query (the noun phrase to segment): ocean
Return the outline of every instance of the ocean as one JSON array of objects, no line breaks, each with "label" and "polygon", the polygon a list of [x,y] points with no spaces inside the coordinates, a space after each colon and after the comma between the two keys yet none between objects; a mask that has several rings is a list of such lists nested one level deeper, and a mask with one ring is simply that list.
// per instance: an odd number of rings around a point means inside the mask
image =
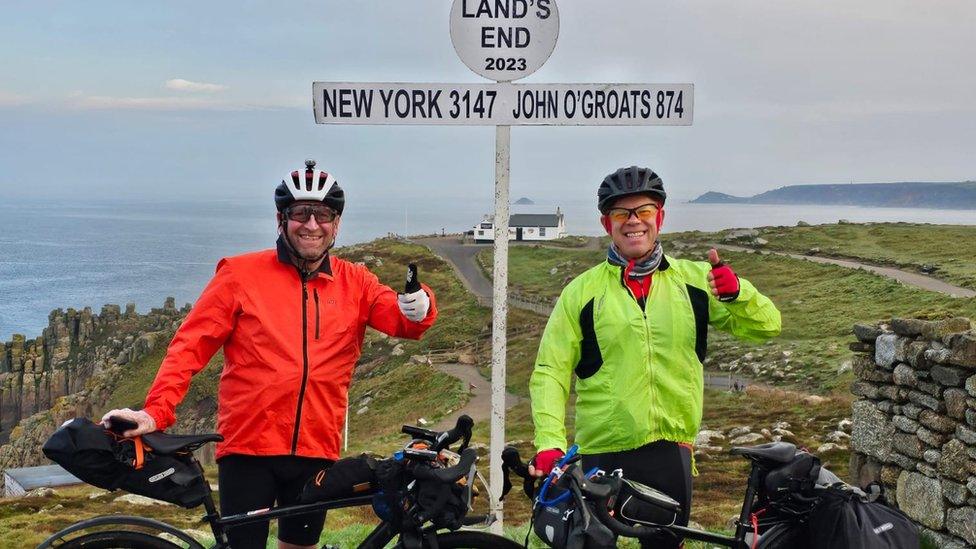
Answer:
[{"label": "ocean", "polygon": [[[91,307],[97,313],[103,304],[135,303],[140,313],[161,306],[166,296],[176,297],[177,306],[194,301],[210,277],[219,258],[273,246],[276,236],[273,207],[270,203],[234,202],[185,203],[148,201],[56,202],[58,201],[0,203],[0,341],[8,341],[15,332],[34,339],[47,324],[48,315],[52,309]],[[772,225],[794,225],[801,220],[813,224],[834,223],[843,218],[854,222],[889,221],[976,225],[976,211],[818,206],[749,205],[699,205],[673,200],[668,205],[664,231],[705,230]],[[422,203],[415,204],[375,201],[365,204],[350,204],[344,214],[337,245],[342,246],[366,241],[392,233],[415,234],[467,231],[492,210],[492,203],[471,200],[446,204]],[[594,235],[601,233],[594,204],[588,200],[557,204],[565,215],[568,233]],[[557,203],[512,207],[512,213],[553,213]]]}]

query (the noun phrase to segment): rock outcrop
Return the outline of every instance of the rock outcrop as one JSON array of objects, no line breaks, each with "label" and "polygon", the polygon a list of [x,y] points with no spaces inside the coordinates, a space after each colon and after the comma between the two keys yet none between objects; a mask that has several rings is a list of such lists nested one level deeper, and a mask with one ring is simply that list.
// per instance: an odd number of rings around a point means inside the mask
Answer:
[{"label": "rock outcrop", "polygon": [[32,341],[18,334],[0,348],[0,443],[0,469],[47,464],[39,448],[61,423],[74,417],[91,417],[113,393],[131,365],[168,343],[189,307],[177,309],[172,297],[163,306],[144,315],[137,314],[131,303],[123,314],[119,305],[105,305],[97,315],[87,308],[79,312],[73,309],[52,311],[42,335]]}]

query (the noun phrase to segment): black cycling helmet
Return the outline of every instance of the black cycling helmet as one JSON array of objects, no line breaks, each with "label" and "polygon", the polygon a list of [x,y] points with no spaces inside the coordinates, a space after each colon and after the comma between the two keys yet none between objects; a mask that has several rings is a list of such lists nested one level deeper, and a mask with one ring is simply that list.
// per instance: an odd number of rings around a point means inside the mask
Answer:
[{"label": "black cycling helmet", "polygon": [[344,207],[344,192],[330,173],[315,169],[316,161],[310,159],[305,161],[306,169],[293,171],[275,188],[275,204],[278,211],[282,211],[296,201],[321,201],[341,215]]},{"label": "black cycling helmet", "polygon": [[619,169],[605,178],[598,189],[598,207],[601,213],[605,215],[616,199],[626,196],[637,194],[647,194],[659,200],[662,206],[666,199],[666,195],[661,178],[652,170],[635,166]]}]

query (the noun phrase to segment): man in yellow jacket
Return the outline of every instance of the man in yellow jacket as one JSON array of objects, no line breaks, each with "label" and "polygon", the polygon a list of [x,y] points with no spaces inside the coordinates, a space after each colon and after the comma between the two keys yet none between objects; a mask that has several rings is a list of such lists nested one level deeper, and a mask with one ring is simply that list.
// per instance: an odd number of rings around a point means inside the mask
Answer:
[{"label": "man in yellow jacket", "polygon": [[[663,222],[666,195],[661,179],[652,170],[634,166],[620,169],[605,178],[597,192],[602,224],[612,240],[606,261],[581,274],[564,289],[545,328],[530,385],[537,453],[530,471],[539,477],[548,473],[567,448],[565,414],[572,378],[576,375],[576,437],[585,470],[596,466],[609,472],[620,467],[627,478],[658,488],[681,503],[683,512],[677,523],[687,525],[691,499],[691,446],[699,430],[703,404],[703,362],[708,324],[747,340],[761,341],[780,334],[781,316],[772,302],[721,262],[715,249],[709,251],[709,263],[667,258],[657,237]],[[654,547],[678,546],[675,540],[663,540]]]}]

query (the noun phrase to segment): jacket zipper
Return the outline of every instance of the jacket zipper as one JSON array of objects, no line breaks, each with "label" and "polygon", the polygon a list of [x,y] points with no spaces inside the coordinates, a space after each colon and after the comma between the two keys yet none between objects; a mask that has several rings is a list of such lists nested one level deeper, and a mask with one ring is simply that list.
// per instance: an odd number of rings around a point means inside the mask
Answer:
[{"label": "jacket zipper", "polygon": [[313,289],[313,294],[315,305],[315,339],[318,340],[320,336],[319,335],[320,320],[319,305],[319,298],[317,293],[317,289]]},{"label": "jacket zipper", "polygon": [[[650,300],[650,290],[645,298],[645,303],[643,308],[624,278],[625,267],[621,267],[621,272],[620,283],[632,298],[635,304],[641,311],[645,333],[645,338],[647,346],[648,366],[648,370],[650,382],[648,389],[652,402],[654,401],[654,374],[653,364],[651,363],[652,351],[650,343],[650,333],[647,316],[646,307]],[[653,279],[651,286],[653,288]]]},{"label": "jacket zipper", "polygon": [[308,368],[307,305],[308,298],[307,283],[304,274],[300,272],[299,275],[302,282],[302,341],[303,363],[303,371],[297,407],[295,425],[292,442],[291,454],[295,455],[297,451],[297,445],[303,405],[304,396],[306,388],[308,373]]}]

